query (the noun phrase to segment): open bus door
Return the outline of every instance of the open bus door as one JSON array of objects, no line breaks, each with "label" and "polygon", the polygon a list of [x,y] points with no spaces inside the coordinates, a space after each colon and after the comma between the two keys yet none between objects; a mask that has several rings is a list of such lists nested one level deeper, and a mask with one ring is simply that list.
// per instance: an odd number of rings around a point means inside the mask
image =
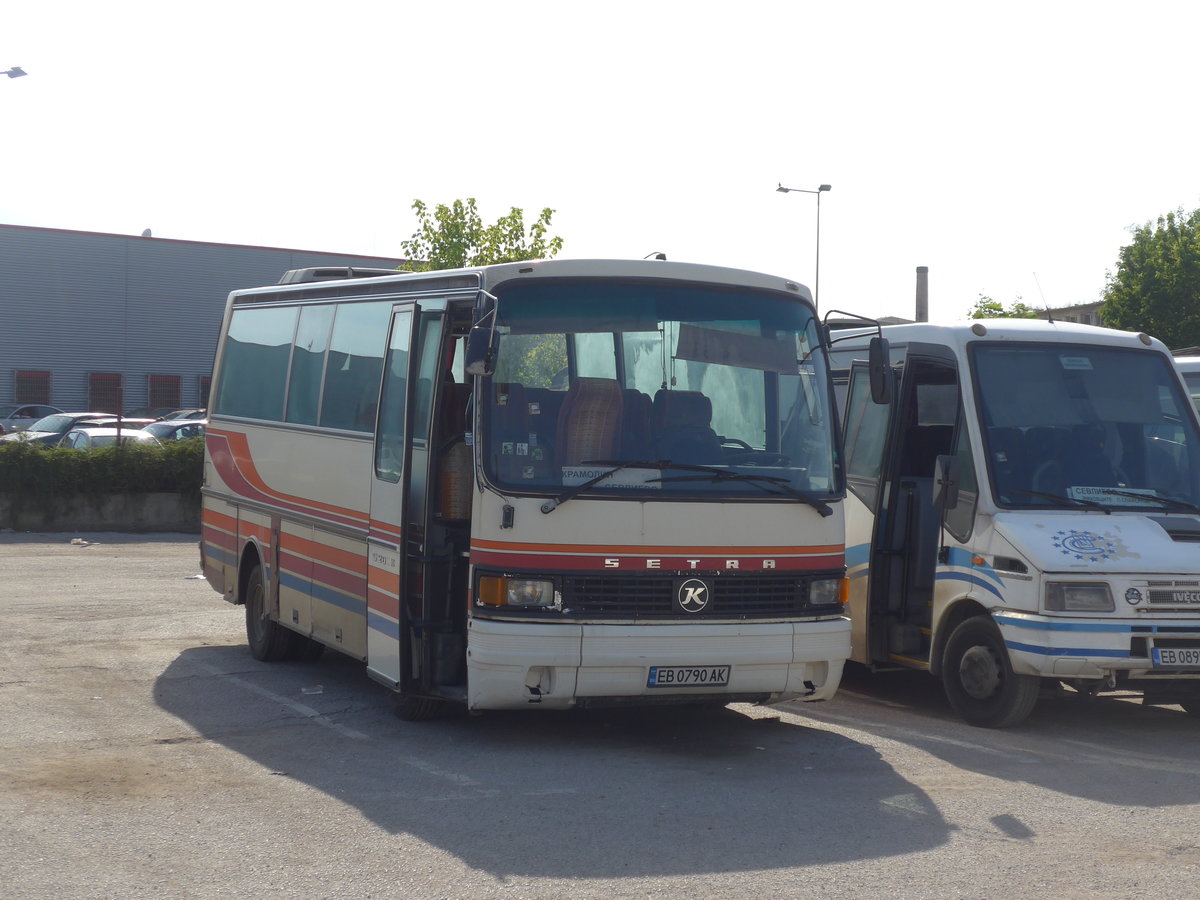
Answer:
[{"label": "open bus door", "polygon": [[869,664],[899,663],[925,668],[929,663],[935,578],[942,533],[942,510],[935,505],[935,467],[938,457],[952,454],[960,406],[958,371],[953,355],[938,346],[910,346],[902,366],[897,368],[898,387],[888,404],[872,403],[868,365],[856,362],[851,370],[846,419],[847,479],[851,491],[870,512],[868,525],[849,536],[848,544],[870,537],[856,552],[866,556],[866,592],[852,608],[856,660]]},{"label": "open bus door", "polygon": [[405,587],[408,582],[408,503],[411,462],[412,397],[416,362],[413,344],[414,326],[417,308],[412,302],[394,307],[379,403],[371,477],[370,527],[368,541],[367,636],[367,667],[373,678],[403,692],[412,675],[411,656],[413,650]]}]

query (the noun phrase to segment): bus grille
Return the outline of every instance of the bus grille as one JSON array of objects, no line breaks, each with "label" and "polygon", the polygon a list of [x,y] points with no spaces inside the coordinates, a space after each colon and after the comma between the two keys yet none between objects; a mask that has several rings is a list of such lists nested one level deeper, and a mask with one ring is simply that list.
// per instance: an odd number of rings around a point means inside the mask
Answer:
[{"label": "bus grille", "polygon": [[[652,577],[563,576],[562,583],[564,613],[588,618],[679,618],[682,614],[672,605],[676,580],[674,576]],[[792,576],[737,576],[705,577],[713,585],[713,597],[709,608],[695,615],[695,619],[717,618],[754,619],[780,618],[801,615],[837,614],[843,612],[839,605],[811,606],[808,602],[807,578]]]}]

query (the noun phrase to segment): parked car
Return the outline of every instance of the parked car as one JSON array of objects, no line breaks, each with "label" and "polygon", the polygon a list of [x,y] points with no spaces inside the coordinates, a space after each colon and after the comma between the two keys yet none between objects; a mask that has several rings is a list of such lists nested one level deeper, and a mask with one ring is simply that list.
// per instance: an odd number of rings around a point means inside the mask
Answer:
[{"label": "parked car", "polygon": [[8,434],[28,429],[34,423],[47,416],[64,412],[56,407],[40,404],[8,404],[0,406],[0,435]]},{"label": "parked car", "polygon": [[150,423],[144,426],[142,430],[152,435],[161,441],[184,440],[204,436],[207,419],[174,419]]},{"label": "parked car", "polygon": [[56,445],[66,433],[76,426],[84,423],[97,424],[105,424],[117,421],[117,417],[110,414],[95,412],[74,412],[48,415],[36,421],[23,431],[0,437],[0,441],[23,441],[35,444],[46,445]]},{"label": "parked car", "polygon": [[183,408],[175,410],[168,414],[163,416],[161,420],[207,419],[207,410],[204,408]]},{"label": "parked car", "polygon": [[152,408],[144,407],[127,411],[124,415],[127,418],[147,418],[153,421],[162,419],[167,416],[176,417],[171,414],[175,413],[177,408],[169,407]]},{"label": "parked car", "polygon": [[141,429],[136,428],[132,429],[96,426],[75,428],[68,432],[60,441],[58,447],[80,450],[114,445],[120,443],[159,445],[158,439]]}]

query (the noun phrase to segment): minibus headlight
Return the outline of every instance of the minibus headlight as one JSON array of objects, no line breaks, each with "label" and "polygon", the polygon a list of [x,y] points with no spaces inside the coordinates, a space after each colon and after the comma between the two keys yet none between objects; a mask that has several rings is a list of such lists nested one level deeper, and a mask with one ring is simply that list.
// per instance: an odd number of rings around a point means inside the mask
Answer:
[{"label": "minibus headlight", "polygon": [[1085,583],[1051,582],[1046,584],[1045,593],[1045,609],[1052,611],[1093,612],[1110,612],[1114,610],[1114,602],[1109,587],[1106,583]]},{"label": "minibus headlight", "polygon": [[491,606],[556,607],[561,606],[560,595],[556,592],[554,582],[549,580],[512,578],[501,576],[484,576],[479,579],[479,585],[476,598],[478,603]]},{"label": "minibus headlight", "polygon": [[809,599],[810,605],[833,605],[843,603],[845,599],[842,589],[843,578],[814,580],[810,585]]}]

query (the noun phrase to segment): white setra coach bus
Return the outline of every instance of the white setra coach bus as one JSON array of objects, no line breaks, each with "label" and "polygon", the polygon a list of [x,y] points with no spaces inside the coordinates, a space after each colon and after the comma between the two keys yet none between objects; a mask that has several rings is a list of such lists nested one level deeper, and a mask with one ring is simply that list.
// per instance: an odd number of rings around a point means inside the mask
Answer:
[{"label": "white setra coach bus", "polygon": [[244,605],[250,650],[257,659],[313,658],[329,647],[363,661],[370,676],[395,691],[401,718],[428,718],[449,702],[474,710],[632,703],[823,700],[834,694],[851,644],[844,608],[843,474],[840,467],[826,346],[807,288],[781,278],[724,268],[659,261],[555,261],[423,273],[297,269],[276,285],[232,293],[216,358],[207,435],[201,541],[203,573],[228,602]]}]

